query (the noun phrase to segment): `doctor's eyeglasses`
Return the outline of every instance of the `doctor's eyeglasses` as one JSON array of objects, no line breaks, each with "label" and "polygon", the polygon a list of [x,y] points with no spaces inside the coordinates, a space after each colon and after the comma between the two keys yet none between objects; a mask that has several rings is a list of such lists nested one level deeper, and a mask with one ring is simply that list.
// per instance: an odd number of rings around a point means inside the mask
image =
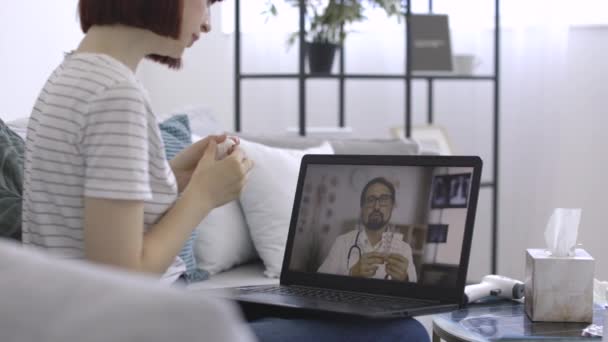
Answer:
[{"label": "doctor's eyeglasses", "polygon": [[382,195],[378,197],[376,196],[371,195],[366,197],[364,202],[365,206],[370,207],[374,206],[376,202],[382,207],[386,207],[391,205],[392,203],[392,197],[389,195]]}]

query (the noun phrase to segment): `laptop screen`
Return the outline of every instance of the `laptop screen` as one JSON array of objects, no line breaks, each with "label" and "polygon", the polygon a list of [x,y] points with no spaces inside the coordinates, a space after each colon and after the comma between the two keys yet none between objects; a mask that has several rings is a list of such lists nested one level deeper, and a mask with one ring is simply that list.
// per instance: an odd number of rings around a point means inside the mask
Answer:
[{"label": "laptop screen", "polygon": [[384,281],[413,283],[424,286],[456,288],[457,284],[474,169],[473,167],[307,164],[297,214],[295,231],[288,266],[290,271],[374,279]]}]

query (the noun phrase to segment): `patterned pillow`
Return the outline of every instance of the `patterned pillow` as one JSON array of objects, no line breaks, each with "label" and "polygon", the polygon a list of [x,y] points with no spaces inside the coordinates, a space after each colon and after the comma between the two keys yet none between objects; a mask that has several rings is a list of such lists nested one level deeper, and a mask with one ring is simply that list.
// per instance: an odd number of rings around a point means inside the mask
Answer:
[{"label": "patterned pillow", "polygon": [[10,238],[21,241],[21,209],[23,185],[23,174],[24,140],[6,126],[4,122],[0,119],[0,167],[2,171],[2,176],[0,176],[0,237]]},{"label": "patterned pillow", "polygon": [[[169,161],[178,154],[183,149],[192,144],[191,133],[188,117],[185,115],[179,114],[171,117],[159,124],[160,129],[165,148],[166,157]],[[210,276],[206,271],[198,269],[196,263],[193,246],[196,240],[197,230],[194,230],[179,254],[180,258],[186,263],[186,279],[188,283],[201,281],[206,279]]]}]

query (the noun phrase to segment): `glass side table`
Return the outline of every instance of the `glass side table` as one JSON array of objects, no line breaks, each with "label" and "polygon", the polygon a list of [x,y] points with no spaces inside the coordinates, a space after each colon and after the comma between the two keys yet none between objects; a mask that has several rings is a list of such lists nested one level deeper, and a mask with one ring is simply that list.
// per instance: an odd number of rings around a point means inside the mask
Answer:
[{"label": "glass side table", "polygon": [[[433,315],[433,342],[444,341],[448,342],[477,341],[481,342],[492,341],[601,341],[601,338],[581,337],[581,331],[590,325],[586,323],[560,323],[534,322],[530,321],[525,312],[523,304],[511,301],[498,301],[494,300],[481,304],[475,304],[463,309],[448,313]],[[602,325],[604,310],[601,306],[594,306],[594,324]]]}]

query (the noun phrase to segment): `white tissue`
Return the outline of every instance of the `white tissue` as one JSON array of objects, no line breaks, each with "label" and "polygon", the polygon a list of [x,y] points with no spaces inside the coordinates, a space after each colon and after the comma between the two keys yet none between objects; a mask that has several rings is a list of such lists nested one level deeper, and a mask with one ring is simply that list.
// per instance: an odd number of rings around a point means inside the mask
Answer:
[{"label": "white tissue", "polygon": [[577,238],[578,229],[581,216],[581,209],[569,209],[557,208],[554,211],[547,225],[545,232],[545,239],[548,251],[554,256],[559,257],[564,257],[573,256],[573,253]]}]

